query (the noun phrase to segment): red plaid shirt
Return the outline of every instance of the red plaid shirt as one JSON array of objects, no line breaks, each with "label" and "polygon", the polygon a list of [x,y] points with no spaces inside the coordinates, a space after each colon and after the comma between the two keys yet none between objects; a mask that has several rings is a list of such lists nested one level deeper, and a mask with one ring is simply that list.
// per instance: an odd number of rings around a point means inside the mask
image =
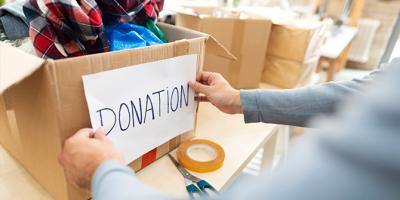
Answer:
[{"label": "red plaid shirt", "polygon": [[160,11],[163,9],[164,0],[97,0],[99,6],[103,14],[103,19],[105,24],[111,24],[114,22],[132,22],[137,24],[141,24],[150,19],[152,20],[156,20]]},{"label": "red plaid shirt", "polygon": [[103,19],[107,19],[108,24],[119,21],[127,21],[135,23],[140,23],[150,19],[155,20],[163,6],[163,0],[146,0],[142,1],[126,0],[87,0],[73,0],[69,1],[59,0],[29,0],[24,6],[24,12],[30,23],[30,27],[29,34],[33,42],[38,57],[58,59],[108,51],[109,47],[103,28]]}]

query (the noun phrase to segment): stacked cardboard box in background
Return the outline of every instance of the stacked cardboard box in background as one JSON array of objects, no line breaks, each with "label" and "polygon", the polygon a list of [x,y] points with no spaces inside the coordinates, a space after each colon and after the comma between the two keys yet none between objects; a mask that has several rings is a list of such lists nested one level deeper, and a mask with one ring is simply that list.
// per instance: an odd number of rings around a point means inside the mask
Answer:
[{"label": "stacked cardboard box in background", "polygon": [[[161,24],[160,26],[170,43],[134,49],[90,55],[58,60],[44,60],[2,43],[0,43],[0,142],[11,155],[57,200],[70,199],[76,200],[89,198],[90,194],[67,183],[62,169],[56,160],[64,141],[78,130],[85,127],[90,127],[89,114],[84,94],[82,76],[85,75],[174,57],[189,54],[198,54],[197,71],[202,69],[206,45],[208,51],[217,55],[233,59],[234,57],[209,35],[182,28]],[[181,142],[193,137],[194,132],[190,131],[172,139],[151,152],[151,159],[146,154],[129,165],[137,171],[176,147]]]},{"label": "stacked cardboard box in background", "polygon": [[327,28],[323,23],[315,20],[292,20],[274,23],[272,27],[268,49],[266,55],[265,65],[262,77],[263,82],[282,88],[292,88],[298,86],[303,85],[309,81],[318,64],[320,54],[319,50],[323,43],[325,32]]},{"label": "stacked cardboard box in background", "polygon": [[260,82],[265,60],[265,56],[267,49],[272,22],[268,19],[244,19],[239,17],[241,13],[234,13],[228,16],[222,18],[213,16],[212,13],[215,8],[211,7],[191,7],[191,11],[178,11],[176,18],[176,25],[200,31],[212,35],[226,47],[231,52],[236,56],[237,60],[226,60],[211,54],[206,53],[204,70],[217,72],[222,74],[235,88],[258,88]]}]

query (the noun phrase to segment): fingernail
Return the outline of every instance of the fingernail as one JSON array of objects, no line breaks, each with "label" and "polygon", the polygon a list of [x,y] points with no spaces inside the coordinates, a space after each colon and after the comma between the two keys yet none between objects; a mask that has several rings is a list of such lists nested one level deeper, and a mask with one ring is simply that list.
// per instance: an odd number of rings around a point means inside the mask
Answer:
[{"label": "fingernail", "polygon": [[94,130],[92,130],[89,135],[89,138],[93,138],[95,134]]}]

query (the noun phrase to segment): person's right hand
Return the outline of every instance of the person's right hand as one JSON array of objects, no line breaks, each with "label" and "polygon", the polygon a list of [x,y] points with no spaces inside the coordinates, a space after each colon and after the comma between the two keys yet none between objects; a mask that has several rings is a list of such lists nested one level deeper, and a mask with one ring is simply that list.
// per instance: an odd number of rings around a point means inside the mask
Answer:
[{"label": "person's right hand", "polygon": [[234,114],[243,113],[240,98],[240,91],[233,88],[231,86],[224,78],[221,74],[212,72],[200,72],[197,76],[195,81],[189,81],[189,86],[196,92],[204,94],[206,96],[197,96],[195,100],[202,101],[208,101],[218,108],[220,110],[226,113],[230,114]]},{"label": "person's right hand", "polygon": [[81,188],[90,189],[91,180],[95,172],[100,165],[106,161],[110,160],[114,160],[122,164],[124,163],[122,153],[112,144],[111,140],[107,137],[102,129],[93,130],[88,128],[80,130],[65,141],[62,151],[58,158],[60,163],[64,168],[65,175],[68,181],[69,182]]}]

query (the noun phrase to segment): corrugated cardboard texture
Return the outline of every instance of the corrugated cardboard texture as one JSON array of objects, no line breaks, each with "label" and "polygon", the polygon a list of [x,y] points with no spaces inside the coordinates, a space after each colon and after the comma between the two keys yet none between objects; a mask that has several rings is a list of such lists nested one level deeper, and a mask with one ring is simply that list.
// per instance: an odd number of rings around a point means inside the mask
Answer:
[{"label": "corrugated cardboard texture", "polygon": [[197,30],[212,35],[236,57],[237,61],[227,60],[207,53],[205,60],[205,70],[221,73],[235,88],[258,88],[263,68],[266,50],[268,45],[269,35],[271,27],[271,21],[262,19],[248,19],[244,20],[232,18],[227,18],[201,17],[182,13],[177,13],[177,25]]},{"label": "corrugated cardboard texture", "polygon": [[319,56],[316,56],[304,62],[300,62],[294,61],[272,56],[267,56],[265,63],[265,66],[262,79],[263,82],[282,88],[293,88],[297,86],[301,85],[306,82],[308,82],[316,68],[319,60]]},{"label": "corrugated cardboard texture", "polygon": [[[64,140],[81,128],[90,126],[89,116],[83,89],[82,75],[120,68],[142,63],[150,62],[187,54],[198,54],[197,70],[202,70],[205,51],[205,45],[210,45],[215,52],[225,57],[232,58],[230,54],[211,37],[205,34],[171,26],[160,24],[161,29],[165,32],[167,38],[171,43],[142,48],[97,54],[59,60],[43,60],[30,56],[11,47],[0,47],[3,53],[5,49],[11,49],[11,57],[1,56],[1,77],[7,77],[8,73],[14,76],[13,82],[8,78],[1,79],[4,92],[0,92],[0,141],[5,147],[55,199],[86,199],[91,195],[84,191],[79,190],[66,182],[61,166],[57,163],[57,156],[60,152]],[[191,131],[177,137],[157,148],[156,159],[176,147],[182,141],[189,139],[195,134]],[[140,169],[143,165],[141,158],[130,165],[136,170]],[[10,64],[17,64],[11,67]],[[24,67],[25,63],[28,67]]]},{"label": "corrugated cardboard texture", "polygon": [[[21,146],[19,138],[19,133],[16,121],[15,112],[11,108],[7,109],[3,95],[0,95],[0,142],[1,144],[5,144],[4,146],[10,153],[13,157],[21,159]],[[20,159],[19,162],[23,162]]]},{"label": "corrugated cardboard texture", "polygon": [[[90,119],[88,113],[86,101],[84,96],[83,85],[81,77],[84,75],[125,67],[137,64],[145,63],[174,57],[177,56],[195,53],[199,54],[203,51],[204,45],[204,37],[203,40],[196,41],[182,40],[168,44],[129,50],[100,54],[91,55],[87,56],[55,61],[52,69],[56,82],[56,86],[59,118],[61,141],[63,141],[82,127],[90,127]],[[70,199],[78,199],[83,196],[88,197],[83,191],[79,191],[74,187],[69,185],[69,189]],[[170,147],[167,142],[157,153],[158,158],[171,150],[177,146]],[[130,165],[137,171],[141,168],[141,158]],[[194,136],[193,132],[188,132],[189,137],[185,137],[188,139]],[[201,54],[197,59],[202,60]],[[200,61],[197,69],[201,68]],[[141,87],[139,86],[131,86],[134,87]]]},{"label": "corrugated cardboard texture", "polygon": [[[63,172],[57,161],[57,156],[61,149],[61,142],[58,134],[59,132],[57,117],[56,101],[53,87],[54,83],[47,67],[43,67],[36,71],[30,76],[19,83],[10,88],[3,94],[4,96],[9,125],[11,127],[11,133],[8,138],[14,140],[2,141],[2,143],[6,148],[25,168],[31,175],[57,199],[63,199],[67,196],[66,189],[66,184]],[[19,155],[14,156],[15,152],[9,146],[20,145],[20,151],[16,151]]]}]

